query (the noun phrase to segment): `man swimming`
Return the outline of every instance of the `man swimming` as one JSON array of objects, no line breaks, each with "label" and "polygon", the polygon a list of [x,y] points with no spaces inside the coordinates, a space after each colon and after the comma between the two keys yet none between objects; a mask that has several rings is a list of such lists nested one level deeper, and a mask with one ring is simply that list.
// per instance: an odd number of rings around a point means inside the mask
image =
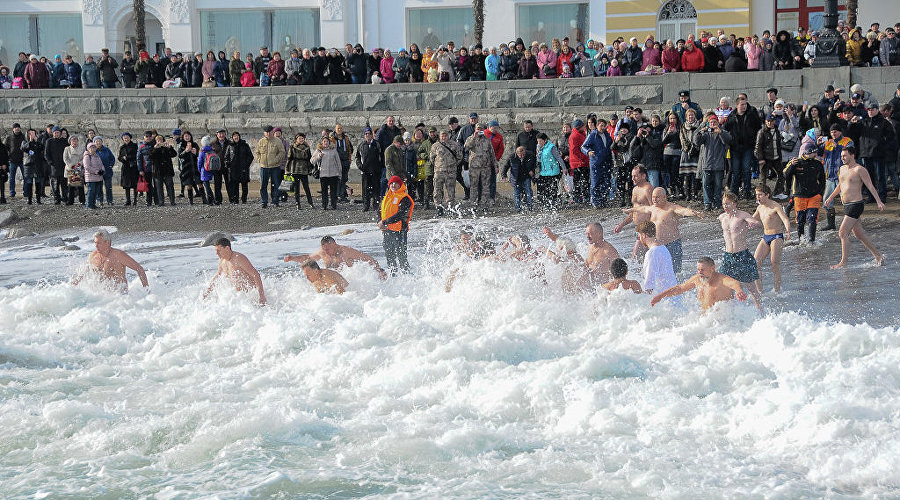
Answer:
[{"label": "man swimming", "polygon": [[308,260],[303,263],[301,267],[306,277],[319,293],[331,293],[342,294],[350,284],[337,272],[330,269],[321,269],[316,260]]},{"label": "man swimming", "polygon": [[284,257],[284,262],[291,262],[291,261],[304,263],[309,260],[322,261],[326,268],[330,269],[339,268],[342,264],[351,267],[357,262],[366,262],[373,266],[381,278],[386,280],[387,274],[374,258],[365,253],[350,247],[337,244],[332,236],[324,236],[320,242],[320,249],[310,254],[299,254],[295,255],[289,254]]},{"label": "man swimming", "polygon": [[610,270],[613,280],[601,285],[605,290],[612,291],[621,288],[625,290],[630,290],[637,294],[642,293],[641,285],[636,281],[627,279],[628,269],[627,263],[622,258],[616,258],[611,262]]},{"label": "man swimming", "polygon": [[[755,189],[758,205],[752,217],[762,222],[764,234],[757,246],[754,256],[758,269],[762,269],[762,264],[766,257],[770,258],[774,281],[774,289],[776,293],[780,292],[782,280],[780,268],[780,263],[784,242],[790,239],[790,221],[781,204],[771,199],[772,189],[764,184],[760,184]],[[757,291],[762,294],[762,281],[761,276],[756,282]]]},{"label": "man swimming", "polygon": [[[126,276],[126,268],[130,268],[137,273],[143,287],[148,287],[148,282],[144,268],[125,252],[111,247],[111,236],[107,230],[99,230],[94,235],[94,242],[96,250],[89,255],[89,263],[91,270],[99,274],[101,281],[111,282],[123,292],[127,292],[128,286]],[[83,278],[84,274],[78,274],[73,280],[73,285],[78,285]]]},{"label": "man swimming", "polygon": [[759,278],[757,263],[753,255],[748,251],[747,238],[747,229],[761,224],[750,214],[737,208],[737,195],[731,191],[723,193],[722,202],[724,211],[718,218],[722,228],[725,247],[719,272],[734,279],[747,286],[757,307],[762,311],[762,299],[760,291],[757,289],[756,282]]},{"label": "man swimming", "polygon": [[875,198],[879,210],[883,211],[885,207],[872,183],[871,178],[865,168],[856,162],[856,148],[849,146],[842,150],[841,157],[844,164],[839,171],[839,184],[826,201],[826,205],[830,204],[836,195],[840,194],[845,214],[839,230],[839,236],[841,240],[841,260],[836,264],[831,266],[832,270],[846,267],[849,251],[849,237],[851,233],[873,254],[875,266],[883,266],[884,256],[877,250],[862,226],[860,219],[863,212],[864,206],[861,189],[862,185],[866,186]]},{"label": "man swimming", "polygon": [[651,307],[655,305],[665,298],[679,295],[696,288],[699,302],[704,313],[714,305],[719,302],[731,300],[736,297],[740,301],[746,300],[747,296],[738,281],[716,271],[714,261],[708,257],[701,257],[697,263],[697,273],[685,282],[674,286],[654,296],[651,300]]},{"label": "man swimming", "polygon": [[692,209],[675,204],[667,201],[665,188],[660,187],[653,189],[652,198],[652,203],[649,207],[637,206],[622,211],[630,216],[616,227],[617,232],[636,214],[649,215],[649,220],[654,223],[656,230],[656,241],[661,245],[665,246],[671,257],[675,274],[681,272],[683,252],[679,224],[680,218],[690,216],[703,218],[703,214]]},{"label": "man swimming", "polygon": [[[588,223],[585,230],[586,238],[589,244],[587,257],[583,259],[587,272],[587,277],[590,281],[591,288],[596,285],[601,285],[611,279],[610,266],[613,260],[619,258],[619,253],[609,242],[605,241],[602,226],[599,222]],[[549,227],[544,227],[542,231],[552,242],[557,242],[559,236],[552,232]]]},{"label": "man swimming", "polygon": [[266,301],[261,276],[245,255],[232,250],[230,241],[226,238],[221,238],[215,242],[215,250],[219,260],[218,271],[203,295],[204,300],[210,294],[217,280],[222,276],[226,277],[237,291],[249,291],[252,287],[258,290],[260,304],[265,305]]}]

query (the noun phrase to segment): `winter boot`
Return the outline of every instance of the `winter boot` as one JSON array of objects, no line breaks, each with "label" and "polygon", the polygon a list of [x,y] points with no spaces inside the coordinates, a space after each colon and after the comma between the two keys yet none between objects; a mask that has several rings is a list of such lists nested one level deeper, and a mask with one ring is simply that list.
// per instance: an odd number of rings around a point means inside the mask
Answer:
[{"label": "winter boot", "polygon": [[827,209],[827,226],[823,229],[827,231],[836,229],[835,222],[835,211],[832,207],[832,209]]}]

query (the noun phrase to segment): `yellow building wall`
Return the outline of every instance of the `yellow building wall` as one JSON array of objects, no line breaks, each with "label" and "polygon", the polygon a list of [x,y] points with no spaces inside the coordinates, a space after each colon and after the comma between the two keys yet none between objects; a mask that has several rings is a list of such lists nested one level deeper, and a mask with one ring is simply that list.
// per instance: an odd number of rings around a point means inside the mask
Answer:
[{"label": "yellow building wall", "polygon": [[[659,11],[664,2],[660,0],[608,0],[606,6],[606,26],[608,40],[621,35],[627,39],[634,36],[643,41],[648,35],[655,34]],[[750,33],[752,0],[691,0],[697,13],[697,30],[715,31],[719,27],[729,34],[734,33],[741,37]]]}]

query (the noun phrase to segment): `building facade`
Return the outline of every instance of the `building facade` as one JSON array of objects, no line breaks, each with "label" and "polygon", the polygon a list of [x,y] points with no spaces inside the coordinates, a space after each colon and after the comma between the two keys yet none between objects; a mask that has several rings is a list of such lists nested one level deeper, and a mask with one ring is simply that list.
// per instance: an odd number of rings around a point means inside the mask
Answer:
[{"label": "building facade", "polygon": [[[297,46],[343,47],[346,42],[361,43],[367,48],[384,47],[396,49],[414,42],[422,46],[435,46],[449,39],[470,46],[474,41],[471,0],[245,0],[241,2],[212,0],[145,0],[147,50],[160,53],[165,46],[181,52],[220,50],[256,53],[263,44],[274,51]],[[484,44],[494,45],[520,37],[527,41],[549,41],[556,38],[611,40],[619,36],[644,38],[652,34],[659,38],[681,38],[701,30],[723,29],[728,33],[745,34],[821,25],[823,0],[486,0]],[[115,55],[134,48],[133,0],[0,0],[0,58],[6,65],[12,63],[18,50],[48,56],[69,53],[78,60],[107,46]],[[860,3],[859,19],[863,25],[878,18],[888,25],[900,20],[900,0],[869,0]]]}]

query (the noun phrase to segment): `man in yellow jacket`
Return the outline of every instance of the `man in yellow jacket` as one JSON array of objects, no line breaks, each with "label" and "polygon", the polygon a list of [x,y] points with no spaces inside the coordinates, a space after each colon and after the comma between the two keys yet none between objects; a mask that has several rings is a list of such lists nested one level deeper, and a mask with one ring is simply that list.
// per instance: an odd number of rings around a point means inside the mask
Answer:
[{"label": "man in yellow jacket", "polygon": [[383,244],[388,265],[392,275],[396,275],[398,268],[403,272],[409,272],[410,268],[407,258],[407,235],[409,223],[413,212],[414,202],[409,195],[401,177],[394,175],[389,180],[389,186],[381,205],[381,218],[377,225],[383,232]]},{"label": "man in yellow jacket", "polygon": [[273,127],[269,125],[264,128],[264,137],[257,143],[255,155],[260,164],[260,168],[261,184],[260,189],[261,203],[263,208],[267,208],[269,191],[267,185],[271,181],[271,194],[273,204],[277,207],[279,203],[278,180],[281,167],[286,157],[285,149],[281,139],[273,135]]}]

